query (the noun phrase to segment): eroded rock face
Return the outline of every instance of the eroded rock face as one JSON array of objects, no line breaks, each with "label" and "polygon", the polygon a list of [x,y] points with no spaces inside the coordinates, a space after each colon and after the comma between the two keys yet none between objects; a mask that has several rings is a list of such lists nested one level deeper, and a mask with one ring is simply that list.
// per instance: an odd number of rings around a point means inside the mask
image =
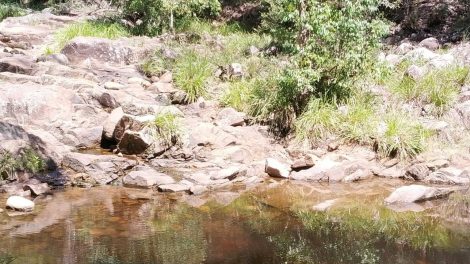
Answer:
[{"label": "eroded rock face", "polygon": [[439,188],[420,185],[411,185],[407,186],[404,186],[397,189],[389,196],[384,201],[389,204],[398,203],[411,203],[424,201],[439,198],[444,197],[448,195],[454,191],[452,189],[444,188]]},{"label": "eroded rock face", "polygon": [[442,168],[432,173],[424,179],[425,182],[435,184],[442,184],[461,185],[465,185],[470,184],[470,176],[468,172],[469,171],[462,170],[455,168]]},{"label": "eroded rock face", "polygon": [[21,55],[16,55],[14,56],[2,58],[0,60],[0,72],[5,72],[18,73],[23,74],[30,75],[33,73],[35,64],[34,66],[33,58],[27,56]]}]

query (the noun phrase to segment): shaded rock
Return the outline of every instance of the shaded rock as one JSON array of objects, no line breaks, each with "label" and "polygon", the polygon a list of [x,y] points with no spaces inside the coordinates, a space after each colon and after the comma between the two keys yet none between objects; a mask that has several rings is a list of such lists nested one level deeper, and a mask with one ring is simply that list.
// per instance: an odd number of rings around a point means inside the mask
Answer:
[{"label": "shaded rock", "polygon": [[152,169],[148,168],[149,169],[143,170],[132,171],[123,178],[123,184],[126,186],[149,188],[156,185],[171,184],[176,182],[172,177],[167,175],[163,173],[158,172]]},{"label": "shaded rock", "polygon": [[449,167],[451,168],[443,168],[430,174],[429,176],[424,179],[424,181],[428,183],[439,184],[461,185],[465,185],[470,184],[470,178],[467,171],[465,171],[455,168]]},{"label": "shaded rock", "polygon": [[143,131],[138,132],[126,130],[118,144],[118,147],[121,153],[130,155],[137,154],[141,154],[145,152],[154,142],[152,137],[148,134]]},{"label": "shaded rock", "polygon": [[37,196],[49,193],[51,191],[50,188],[47,183],[43,183],[41,184],[28,184],[24,185],[23,190],[27,191],[28,190],[32,192],[30,193],[36,196]]},{"label": "shaded rock", "polygon": [[6,207],[9,209],[11,209],[19,211],[24,211],[26,212],[31,211],[33,210],[35,205],[34,202],[31,201],[23,197],[19,196],[11,196],[7,199],[6,203]]},{"label": "shaded rock", "polygon": [[315,164],[311,156],[304,156],[293,160],[295,161],[293,163],[291,166],[292,170],[297,171],[307,169],[313,167]]},{"label": "shaded rock", "polygon": [[338,199],[330,199],[332,200],[327,200],[318,204],[313,206],[312,209],[316,211],[325,211],[329,209],[331,207],[336,203]]},{"label": "shaded rock", "polygon": [[439,49],[440,45],[439,41],[435,38],[434,37],[430,37],[423,40],[419,43],[419,46],[426,48],[432,51]]},{"label": "shaded rock", "polygon": [[32,75],[34,70],[34,64],[33,59],[27,56],[15,55],[16,56],[0,58],[0,72],[6,72],[17,73],[21,74]]},{"label": "shaded rock", "polygon": [[108,93],[104,93],[100,95],[97,100],[101,105],[102,106],[106,108],[114,109],[118,107],[119,107],[119,105],[113,96]]},{"label": "shaded rock", "polygon": [[104,122],[103,129],[103,135],[106,139],[110,140],[114,139],[114,136],[116,127],[124,115],[124,110],[120,107],[115,109],[114,109],[108,117]]},{"label": "shaded rock", "polygon": [[185,184],[180,184],[177,183],[173,184],[167,184],[159,185],[158,187],[159,191],[164,192],[185,192],[190,191],[191,186],[189,186]]},{"label": "shaded rock", "polygon": [[454,191],[452,189],[431,187],[420,185],[411,185],[407,186],[404,186],[397,189],[385,199],[385,202],[390,204],[395,203],[408,203],[419,202],[439,198],[444,197],[448,195]]},{"label": "shaded rock", "polygon": [[291,167],[287,164],[283,163],[271,158],[267,158],[266,160],[265,167],[265,171],[268,175],[272,177],[289,178]]},{"label": "shaded rock", "polygon": [[234,109],[230,107],[228,107],[223,109],[218,113],[217,118],[217,124],[220,125],[239,126],[243,126],[245,122],[246,114],[239,112]]},{"label": "shaded rock", "polygon": [[412,165],[407,168],[405,176],[408,177],[409,177],[415,180],[422,180],[428,176],[430,172],[429,168],[424,164],[416,164]]},{"label": "shaded rock", "polygon": [[105,39],[89,37],[76,37],[68,43],[65,46],[61,51],[62,54],[66,55],[71,63],[79,63],[89,59],[93,59],[98,61],[109,62],[120,64],[129,64],[133,57],[133,53],[131,49],[116,41]]}]

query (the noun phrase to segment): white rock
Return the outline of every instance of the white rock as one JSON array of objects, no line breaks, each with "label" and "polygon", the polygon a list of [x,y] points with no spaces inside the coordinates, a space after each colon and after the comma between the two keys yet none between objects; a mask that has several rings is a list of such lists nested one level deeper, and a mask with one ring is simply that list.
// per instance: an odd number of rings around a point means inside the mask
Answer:
[{"label": "white rock", "polygon": [[423,201],[442,197],[447,195],[453,192],[451,189],[431,187],[420,185],[411,185],[407,186],[404,186],[397,189],[389,196],[384,201],[389,204],[396,203],[410,203]]},{"label": "white rock", "polygon": [[34,208],[34,202],[31,201],[23,197],[19,196],[12,196],[8,198],[6,203],[6,207],[14,210],[23,211],[32,211]]},{"label": "white rock", "polygon": [[128,79],[128,83],[131,84],[137,84],[141,85],[145,87],[148,87],[152,84],[146,80],[143,79],[138,77],[132,77]]},{"label": "white rock", "polygon": [[124,88],[125,86],[121,84],[114,82],[107,82],[104,84],[104,88],[110,90],[119,90]]},{"label": "white rock", "polygon": [[312,207],[313,210],[318,211],[325,211],[327,210],[336,203],[337,199],[333,199],[331,200],[327,200],[316,205]]},{"label": "white rock", "polygon": [[288,178],[290,174],[291,168],[288,164],[283,163],[271,158],[267,158],[266,160],[265,167],[265,172],[269,175],[273,177]]}]

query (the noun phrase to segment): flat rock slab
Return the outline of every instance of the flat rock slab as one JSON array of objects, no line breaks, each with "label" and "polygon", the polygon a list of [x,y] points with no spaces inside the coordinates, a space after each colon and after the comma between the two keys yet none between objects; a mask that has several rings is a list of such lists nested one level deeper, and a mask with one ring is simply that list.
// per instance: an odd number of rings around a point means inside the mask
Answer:
[{"label": "flat rock slab", "polygon": [[175,181],[172,177],[167,175],[163,173],[158,172],[152,169],[145,170],[133,171],[123,178],[123,184],[126,186],[146,188],[149,188],[153,186],[171,184],[175,183]]},{"label": "flat rock slab", "polygon": [[411,203],[424,201],[434,199],[445,197],[454,191],[454,189],[446,188],[439,188],[420,185],[410,185],[408,186],[404,186],[397,189],[385,199],[386,204],[401,203]]},{"label": "flat rock slab", "polygon": [[158,188],[161,192],[186,192],[190,190],[191,186],[190,186],[183,184],[165,184],[163,185],[159,185]]}]

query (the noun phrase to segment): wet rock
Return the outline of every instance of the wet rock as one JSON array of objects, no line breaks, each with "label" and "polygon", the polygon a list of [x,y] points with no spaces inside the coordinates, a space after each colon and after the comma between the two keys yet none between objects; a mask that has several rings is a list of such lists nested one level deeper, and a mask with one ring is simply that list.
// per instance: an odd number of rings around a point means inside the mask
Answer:
[{"label": "wet rock", "polygon": [[125,86],[119,83],[108,81],[110,82],[105,82],[104,85],[103,85],[105,89],[110,90],[120,90],[125,88]]},{"label": "wet rock", "polygon": [[33,210],[35,205],[34,202],[31,201],[23,197],[19,196],[11,196],[7,199],[6,206],[7,208],[19,211],[24,211],[26,212],[31,211]]},{"label": "wet rock", "polygon": [[28,191],[28,190],[35,196],[37,196],[49,193],[51,191],[50,188],[47,183],[44,183],[40,184],[28,184],[24,185],[23,190]]},{"label": "wet rock", "polygon": [[74,64],[82,62],[88,59],[93,59],[98,61],[115,63],[118,64],[129,64],[133,57],[133,53],[131,49],[116,41],[105,39],[89,37],[79,37],[75,38],[65,45],[61,52],[62,54],[66,55],[70,62]]},{"label": "wet rock", "polygon": [[132,171],[123,178],[123,184],[126,186],[138,187],[145,188],[149,188],[156,185],[160,185],[171,184],[175,183],[175,181],[172,177],[167,175],[163,173],[158,172],[152,169],[148,168],[149,169],[143,170]]},{"label": "wet rock", "polygon": [[114,109],[118,107],[119,107],[119,105],[113,96],[108,93],[104,93],[100,95],[97,100],[101,105],[102,106],[106,108]]},{"label": "wet rock", "polygon": [[119,143],[118,142],[118,147],[121,153],[130,155],[137,154],[142,154],[152,145],[154,141],[152,137],[144,131],[137,132],[128,130],[126,130],[123,135]]},{"label": "wet rock", "polygon": [[29,75],[33,74],[34,68],[34,64],[33,59],[27,56],[15,55],[16,56],[0,58],[0,72],[7,72],[23,74]]},{"label": "wet rock", "polygon": [[223,109],[218,113],[217,118],[217,123],[218,125],[239,126],[243,126],[245,122],[246,114],[239,112],[234,109],[230,107],[228,107]]},{"label": "wet rock", "polygon": [[435,184],[440,184],[461,185],[465,185],[470,184],[470,177],[467,171],[466,171],[451,167],[447,168],[443,168],[430,174],[429,176],[424,179],[424,182]]},{"label": "wet rock", "polygon": [[389,204],[398,203],[411,203],[424,201],[439,198],[444,197],[448,195],[454,191],[448,188],[441,188],[431,187],[420,185],[410,185],[408,186],[404,186],[397,189],[385,199],[385,202]]},{"label": "wet rock", "polygon": [[406,177],[409,177],[415,180],[416,180],[420,181],[424,179],[429,175],[430,171],[428,167],[424,164],[415,164],[410,166],[409,166],[406,171]]},{"label": "wet rock", "polygon": [[159,185],[158,187],[159,191],[164,192],[185,192],[190,191],[191,186],[189,186],[185,184],[180,184],[177,183],[173,184],[167,184]]},{"label": "wet rock", "polygon": [[316,211],[325,211],[329,209],[331,207],[336,203],[338,199],[330,199],[332,200],[327,200],[318,204],[313,206],[312,209]]},{"label": "wet rock", "polygon": [[426,48],[432,51],[436,50],[440,48],[440,44],[438,40],[436,38],[432,37],[422,40],[419,44],[419,46]]},{"label": "wet rock", "polygon": [[269,176],[274,177],[285,178],[289,178],[291,167],[287,164],[283,163],[271,158],[267,158],[265,164],[265,171]]}]

